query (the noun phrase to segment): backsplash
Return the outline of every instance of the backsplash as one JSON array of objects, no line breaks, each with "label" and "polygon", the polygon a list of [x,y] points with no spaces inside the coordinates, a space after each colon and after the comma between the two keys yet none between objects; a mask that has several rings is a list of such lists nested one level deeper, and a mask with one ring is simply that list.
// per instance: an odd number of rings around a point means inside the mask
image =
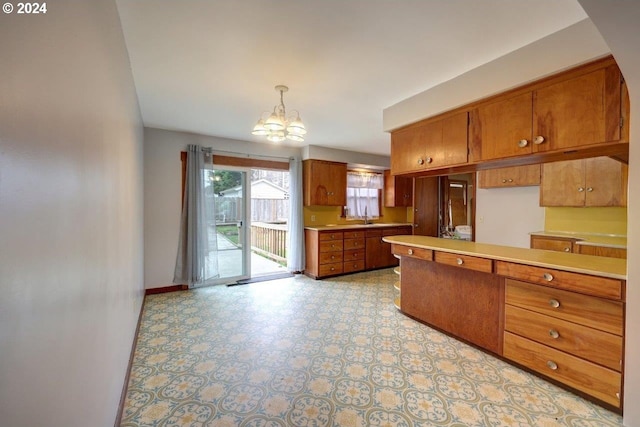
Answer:
[{"label": "backsplash", "polygon": [[[330,224],[349,224],[358,223],[358,221],[347,220],[344,218],[340,217],[341,211],[341,207],[325,206],[304,206],[304,224],[311,227],[316,226]],[[381,218],[371,222],[378,223],[407,223],[408,219],[407,215],[411,210],[411,208],[400,207],[396,208],[391,208],[383,207]],[[315,216],[315,221],[312,221],[312,216]]]},{"label": "backsplash", "polygon": [[623,207],[598,207],[584,208],[562,207],[550,207],[545,209],[545,231],[562,231],[584,233],[609,234],[626,236],[627,232],[627,209]]}]

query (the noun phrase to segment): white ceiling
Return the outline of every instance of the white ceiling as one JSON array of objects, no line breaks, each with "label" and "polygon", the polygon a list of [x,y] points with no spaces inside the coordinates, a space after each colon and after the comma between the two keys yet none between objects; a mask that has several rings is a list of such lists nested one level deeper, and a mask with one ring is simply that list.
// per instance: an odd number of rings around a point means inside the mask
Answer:
[{"label": "white ceiling", "polygon": [[389,155],[389,135],[382,130],[383,109],[571,25],[587,17],[576,0],[271,0],[117,0],[143,119],[146,126],[266,143],[262,138],[249,134],[262,112],[272,110],[280,98],[274,85],[285,84],[290,88],[284,99],[287,110],[298,110],[308,130],[306,144],[377,154]]}]

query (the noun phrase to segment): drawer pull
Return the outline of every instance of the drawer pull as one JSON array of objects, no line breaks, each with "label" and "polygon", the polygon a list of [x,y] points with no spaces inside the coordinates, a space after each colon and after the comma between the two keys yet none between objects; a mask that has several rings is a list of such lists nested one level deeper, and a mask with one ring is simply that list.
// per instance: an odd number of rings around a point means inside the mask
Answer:
[{"label": "drawer pull", "polygon": [[456,264],[459,265],[463,265],[464,261],[460,258],[456,258]]},{"label": "drawer pull", "polygon": [[549,301],[549,305],[554,308],[559,308],[560,306],[560,302],[558,300],[554,299],[550,299]]},{"label": "drawer pull", "polygon": [[546,366],[552,370],[556,370],[558,369],[558,365],[554,362],[550,360],[545,363],[548,365]]},{"label": "drawer pull", "polygon": [[332,260],[336,258],[335,257],[333,254],[331,257]]},{"label": "drawer pull", "polygon": [[558,339],[560,335],[559,332],[553,329],[550,329],[549,332],[549,336],[554,339]]},{"label": "drawer pull", "polygon": [[354,242],[354,246],[357,246],[358,244],[358,242]]},{"label": "drawer pull", "polygon": [[358,268],[358,264],[354,263],[353,266],[354,268]]},{"label": "drawer pull", "polygon": [[550,282],[551,281],[554,279],[553,275],[549,273],[544,273],[543,275],[543,279]]},{"label": "drawer pull", "polygon": [[522,140],[518,141],[518,147],[523,148],[527,146],[529,142],[528,141],[527,139],[520,139]]},{"label": "drawer pull", "polygon": [[424,160],[422,158],[418,158],[417,163],[418,165],[422,165],[424,164]]},{"label": "drawer pull", "polygon": [[413,250],[411,249],[408,250],[408,255],[413,255]]},{"label": "drawer pull", "polygon": [[567,248],[564,248],[564,252],[570,252],[570,248],[569,247],[565,247]]},{"label": "drawer pull", "polygon": [[618,392],[616,392],[616,397],[619,401],[620,399],[620,393]]},{"label": "drawer pull", "polygon": [[330,239],[333,239],[335,238],[335,235],[333,234],[332,233],[330,237],[332,238]]},{"label": "drawer pull", "polygon": [[538,136],[533,140],[534,144],[538,145],[542,144],[545,140],[546,139],[542,136]]},{"label": "drawer pull", "polygon": [[332,267],[331,266],[330,271],[335,271],[335,269],[336,268]]}]

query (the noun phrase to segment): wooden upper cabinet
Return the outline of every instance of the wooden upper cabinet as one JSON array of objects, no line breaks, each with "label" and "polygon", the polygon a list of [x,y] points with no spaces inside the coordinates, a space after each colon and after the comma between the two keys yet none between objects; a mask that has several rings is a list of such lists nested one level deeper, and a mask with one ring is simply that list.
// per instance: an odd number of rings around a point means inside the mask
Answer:
[{"label": "wooden upper cabinet", "polygon": [[540,185],[541,165],[531,165],[485,170],[478,172],[479,181],[478,186],[481,188],[496,188],[505,187],[528,186],[535,186]]},{"label": "wooden upper cabinet", "polygon": [[390,170],[384,170],[384,207],[407,207],[413,205],[413,179],[401,176],[397,176],[391,175]]},{"label": "wooden upper cabinet", "polygon": [[470,112],[469,149],[470,161],[478,161],[496,159],[524,155],[532,153],[532,100],[533,96],[531,91],[523,94],[481,106]]},{"label": "wooden upper cabinet", "polygon": [[614,143],[628,142],[628,120],[629,102],[627,89],[619,69],[612,58],[608,58],[560,74],[478,103],[469,113],[469,161],[473,163],[524,156],[537,153],[555,153],[592,146],[603,146]]},{"label": "wooden upper cabinet", "polygon": [[305,160],[303,163],[303,180],[304,206],[316,205],[331,206],[342,206],[346,205],[346,186],[347,164],[317,160]]},{"label": "wooden upper cabinet", "polygon": [[420,122],[392,133],[391,140],[391,174],[399,174],[417,172],[449,166],[465,164],[467,160],[468,147],[467,142],[468,116],[467,112],[462,112],[448,117]]},{"label": "wooden upper cabinet", "polygon": [[628,166],[616,160],[606,157],[596,157],[587,159],[549,163],[543,165],[540,194],[540,206],[593,207],[624,207],[627,203]]},{"label": "wooden upper cabinet", "polygon": [[616,65],[610,66],[554,84],[539,89],[534,92],[533,106],[534,116],[533,124],[534,152],[551,151],[610,142],[617,142],[621,141],[622,80],[620,71]]}]

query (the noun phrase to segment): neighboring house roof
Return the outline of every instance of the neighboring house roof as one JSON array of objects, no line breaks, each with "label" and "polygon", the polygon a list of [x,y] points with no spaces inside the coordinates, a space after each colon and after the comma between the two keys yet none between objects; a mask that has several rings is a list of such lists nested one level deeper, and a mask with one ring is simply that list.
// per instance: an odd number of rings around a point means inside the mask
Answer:
[{"label": "neighboring house roof", "polygon": [[[271,182],[264,179],[260,179],[251,183],[251,199],[289,199],[289,193],[281,187]],[[237,186],[220,192],[221,195],[228,197],[241,197],[242,186]]]}]

